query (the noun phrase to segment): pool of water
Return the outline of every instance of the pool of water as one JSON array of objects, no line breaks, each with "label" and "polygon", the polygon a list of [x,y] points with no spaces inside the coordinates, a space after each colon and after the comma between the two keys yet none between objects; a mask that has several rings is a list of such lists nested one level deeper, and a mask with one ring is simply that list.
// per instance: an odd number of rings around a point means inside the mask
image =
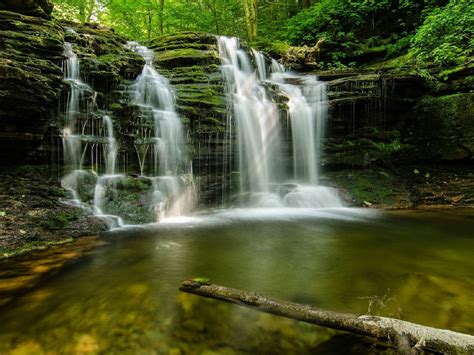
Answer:
[{"label": "pool of water", "polygon": [[474,334],[474,282],[472,278],[474,267],[474,210],[377,212],[355,209],[313,210],[228,210],[169,220],[147,228],[114,232],[105,237],[111,242],[22,296],[0,309],[0,353],[32,354],[51,353],[226,354],[254,353],[264,354],[345,353],[366,353],[379,351],[363,340],[334,331],[179,292],[178,288],[183,280],[206,276],[212,283],[259,292],[269,297],[307,304],[331,310],[356,313],[370,313],[396,317],[426,325]]}]

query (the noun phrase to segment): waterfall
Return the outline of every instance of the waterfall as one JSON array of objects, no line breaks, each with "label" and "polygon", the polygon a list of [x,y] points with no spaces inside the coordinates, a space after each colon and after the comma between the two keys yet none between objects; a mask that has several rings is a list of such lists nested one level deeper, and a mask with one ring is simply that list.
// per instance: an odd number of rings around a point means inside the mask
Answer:
[{"label": "waterfall", "polygon": [[[112,228],[122,224],[120,217],[106,214],[97,206],[97,201],[101,199],[96,196],[102,177],[98,177],[97,172],[105,170],[106,174],[114,174],[116,158],[118,149],[114,135],[113,122],[110,116],[98,111],[95,105],[96,92],[88,85],[80,79],[80,62],[72,47],[72,43],[64,42],[64,54],[67,58],[64,62],[64,79],[70,86],[67,100],[65,116],[65,125],[62,131],[62,135],[65,164],[70,171],[63,177],[61,182],[62,186],[71,192],[73,198],[72,203],[90,210],[96,215],[104,219]],[[92,190],[94,205],[88,205],[85,201],[88,191]],[[85,161],[95,170],[84,170],[83,166]],[[102,124],[95,122],[101,116]],[[103,169],[101,162],[105,162],[105,169]],[[103,158],[99,155],[103,149]],[[105,145],[102,139],[105,138]]]},{"label": "waterfall", "polygon": [[156,175],[176,175],[183,168],[185,147],[184,147],[183,130],[180,119],[175,111],[175,99],[170,87],[169,81],[157,72],[153,65],[153,51],[134,42],[130,42],[128,46],[143,57],[146,62],[142,72],[131,88],[133,102],[143,107],[143,112],[152,112],[154,124],[154,136],[153,141],[155,157],[153,167],[153,173]]},{"label": "waterfall", "polygon": [[106,159],[106,173],[114,175],[115,170],[117,151],[117,147],[116,140],[114,136],[113,123],[111,117],[108,115],[104,115],[103,118],[104,124],[107,129],[107,138],[106,155],[105,153]]},{"label": "waterfall", "polygon": [[[249,57],[246,52],[240,49],[238,39],[234,38],[219,37],[218,44],[219,52],[223,62],[222,69],[225,78],[228,92],[232,95],[232,103],[233,117],[236,126],[241,192],[249,194],[250,199],[260,198],[259,193],[270,194],[271,185],[277,182],[280,174],[278,161],[281,156],[279,146],[281,141],[280,122],[279,112],[276,104],[271,101],[254,70]],[[267,201],[271,203],[271,199]]]},{"label": "waterfall", "polygon": [[[147,48],[132,42],[126,46],[141,55],[146,61],[141,74],[129,88],[126,93],[130,105],[140,107],[141,114],[132,131],[125,132],[129,137],[133,137],[133,145],[136,151],[139,171],[134,171],[134,166],[125,165],[120,169],[117,165],[117,161],[127,161],[127,152],[120,152],[120,145],[123,140],[122,136],[116,137],[117,125],[111,112],[97,107],[95,100],[96,94],[92,88],[80,79],[80,62],[70,43],[64,44],[64,79],[70,84],[65,112],[65,123],[62,133],[65,165],[69,172],[62,178],[62,186],[72,193],[72,203],[88,209],[98,216],[106,220],[110,227],[155,222],[165,217],[176,216],[190,211],[194,204],[195,192],[192,174],[187,171],[189,164],[186,160],[185,147],[181,122],[175,110],[175,99],[168,81],[156,71],[153,65],[153,52]],[[122,159],[117,158],[123,153]]]},{"label": "waterfall", "polygon": [[[151,115],[154,123],[154,135],[151,142],[153,146],[153,159],[151,179],[153,189],[152,198],[154,202],[154,208],[159,218],[175,216],[190,212],[195,205],[196,195],[190,166],[185,153],[184,132],[181,121],[175,109],[175,97],[168,80],[157,72],[153,64],[154,51],[135,42],[128,42],[127,47],[139,54],[146,60],[142,72],[130,88],[133,103],[139,105],[144,115]],[[144,174],[144,163],[145,157],[141,158],[141,174]]]},{"label": "waterfall", "polygon": [[[337,207],[341,206],[336,190],[328,187],[318,185],[321,161],[321,144],[324,132],[324,123],[327,117],[326,96],[326,86],[314,76],[301,77],[294,73],[287,72],[283,66],[273,59],[268,69],[264,54],[252,49],[253,64],[250,56],[241,48],[237,38],[218,37],[218,49],[222,62],[221,66],[232,111],[230,125],[236,126],[240,180],[240,200],[247,205],[266,207]],[[284,120],[271,93],[276,88],[286,99],[289,130],[284,130]],[[283,137],[286,131],[291,131],[290,146],[285,146],[286,141]],[[292,152],[291,160],[283,158],[288,151]]]}]

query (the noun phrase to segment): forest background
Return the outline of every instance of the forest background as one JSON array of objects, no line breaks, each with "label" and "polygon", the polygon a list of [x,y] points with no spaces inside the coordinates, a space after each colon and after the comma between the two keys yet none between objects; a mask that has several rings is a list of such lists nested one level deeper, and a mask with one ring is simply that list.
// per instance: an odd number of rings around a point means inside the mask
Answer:
[{"label": "forest background", "polygon": [[253,46],[277,56],[287,52],[291,46],[313,46],[320,40],[324,40],[318,60],[319,67],[340,68],[353,66],[375,59],[384,60],[403,57],[401,62],[412,62],[424,65],[445,66],[465,63],[472,60],[474,44],[474,0],[273,0],[56,0],[54,13],[57,18],[84,23],[95,22],[112,28],[118,33],[134,40],[145,41],[158,36],[184,31],[198,31],[244,38]]}]

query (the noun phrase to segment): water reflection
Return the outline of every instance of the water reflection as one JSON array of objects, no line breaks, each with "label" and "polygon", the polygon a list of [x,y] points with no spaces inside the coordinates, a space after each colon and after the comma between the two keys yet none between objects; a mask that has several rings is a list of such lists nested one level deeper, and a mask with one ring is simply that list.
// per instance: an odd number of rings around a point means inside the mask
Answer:
[{"label": "water reflection", "polygon": [[[223,211],[194,217],[189,220],[170,220],[149,230],[110,235],[114,242],[98,251],[90,258],[56,276],[32,292],[18,298],[0,313],[0,352],[19,351],[25,353],[55,352],[59,353],[80,352],[187,354],[215,353],[223,354],[258,353],[366,353],[376,351],[360,339],[345,335],[335,337],[336,332],[181,293],[177,289],[182,280],[195,277],[208,277],[215,283],[260,292],[271,297],[306,303],[333,310],[366,313],[370,296],[382,297],[388,292],[401,307],[401,318],[423,324],[470,333],[474,332],[474,284],[470,276],[473,269],[472,211],[451,214],[439,212],[405,214],[401,213],[366,215],[361,211],[306,210],[297,215],[284,211],[243,210],[231,212]],[[384,309],[372,309],[374,313],[393,314],[395,306]]]}]

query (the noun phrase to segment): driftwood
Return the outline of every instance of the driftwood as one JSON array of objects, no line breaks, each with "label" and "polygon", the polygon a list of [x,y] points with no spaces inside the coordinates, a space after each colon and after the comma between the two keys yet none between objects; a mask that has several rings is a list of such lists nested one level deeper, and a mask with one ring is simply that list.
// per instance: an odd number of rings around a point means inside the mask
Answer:
[{"label": "driftwood", "polygon": [[322,46],[325,41],[325,38],[320,38],[315,44],[315,45],[310,47],[306,45],[302,46],[292,46],[288,48],[286,52],[282,54],[282,58],[283,62],[287,64],[292,63],[297,63],[311,65],[316,65],[319,54]]},{"label": "driftwood", "polygon": [[441,353],[474,354],[474,336],[451,331],[424,326],[392,318],[364,315],[347,314],[318,309],[310,306],[268,298],[260,294],[197,281],[191,280],[183,282],[180,288],[181,291],[249,307],[256,310],[334,329],[346,331],[357,334],[374,338],[392,344],[408,344],[416,349]]}]

